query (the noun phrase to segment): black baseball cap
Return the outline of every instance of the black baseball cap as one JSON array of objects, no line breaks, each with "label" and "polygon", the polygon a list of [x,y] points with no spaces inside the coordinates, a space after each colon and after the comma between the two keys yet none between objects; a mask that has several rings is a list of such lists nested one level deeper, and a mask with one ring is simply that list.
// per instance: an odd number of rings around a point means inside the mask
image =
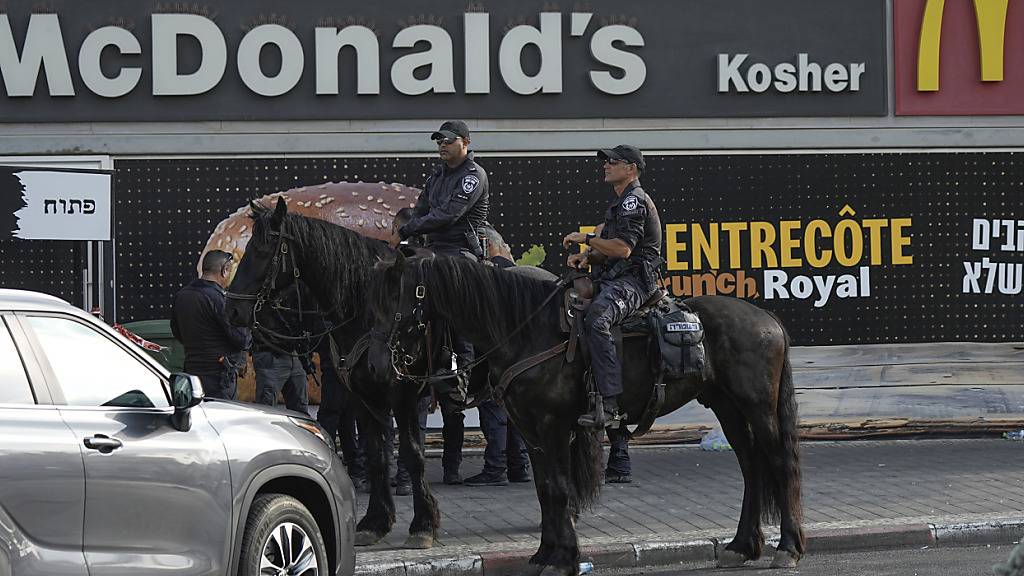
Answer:
[{"label": "black baseball cap", "polygon": [[459,120],[450,120],[444,122],[438,130],[431,134],[431,140],[438,140],[448,138],[452,138],[461,137],[465,139],[469,139],[470,133],[467,124]]},{"label": "black baseball cap", "polygon": [[602,149],[597,151],[597,157],[603,160],[610,159],[619,160],[636,165],[639,171],[645,170],[645,162],[642,154],[640,150],[634,146],[622,144],[610,149]]}]

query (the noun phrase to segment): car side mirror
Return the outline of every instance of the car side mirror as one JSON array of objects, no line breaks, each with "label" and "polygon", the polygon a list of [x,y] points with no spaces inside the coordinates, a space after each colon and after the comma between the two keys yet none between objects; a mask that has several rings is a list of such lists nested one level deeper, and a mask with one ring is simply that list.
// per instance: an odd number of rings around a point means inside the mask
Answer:
[{"label": "car side mirror", "polygon": [[200,379],[196,376],[184,373],[176,373],[171,375],[171,393],[174,412],[172,416],[172,424],[178,431],[188,431],[191,424],[190,409],[201,403],[205,395],[202,386]]}]

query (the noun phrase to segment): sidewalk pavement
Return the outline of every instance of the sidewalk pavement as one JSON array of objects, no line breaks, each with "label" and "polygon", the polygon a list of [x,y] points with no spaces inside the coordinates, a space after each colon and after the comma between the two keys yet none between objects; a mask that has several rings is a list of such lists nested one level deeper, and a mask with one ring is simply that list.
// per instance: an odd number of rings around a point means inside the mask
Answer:
[{"label": "sidewalk pavement", "polygon": [[[1024,532],[1024,480],[1019,469],[1024,443],[991,438],[999,432],[1024,428],[1024,343],[938,343],[847,346],[793,347],[791,354],[803,442],[804,516],[810,554],[872,547],[925,546],[1016,542]],[[651,433],[631,445],[634,483],[606,486],[596,508],[582,516],[577,526],[585,556],[592,558],[596,568],[658,566],[683,562],[696,566],[713,566],[718,549],[734,535],[742,496],[742,479],[733,453],[711,453],[677,443],[694,442],[718,423],[711,412],[694,402],[657,421]],[[397,497],[398,522],[384,543],[357,552],[357,574],[483,576],[519,574],[539,543],[539,507],[532,483],[484,489],[442,485],[439,459],[428,459],[428,477],[442,510],[442,532],[432,551],[401,550],[411,516],[411,497]],[[807,440],[941,436],[949,434],[990,437],[971,440],[858,441],[830,442]],[[483,468],[478,450],[465,458],[462,470],[467,477]],[[467,430],[467,446],[483,445],[478,431]],[[427,446],[440,446],[440,433],[430,431]],[[440,414],[433,414],[427,426],[440,428]],[[777,526],[764,526],[768,538],[777,537]],[[475,426],[475,414],[467,414],[467,426]],[[365,510],[367,496],[360,493],[360,504]]]},{"label": "sidewalk pavement", "polygon": [[[926,343],[873,345],[792,347],[790,355],[801,422],[801,436],[806,439],[836,439],[890,437],[935,434],[986,434],[1024,428],[1024,343]],[[668,443],[694,442],[717,424],[714,414],[696,402],[691,403],[657,420],[651,433],[638,442]],[[472,431],[467,433],[467,446],[482,446],[482,435]],[[441,430],[441,416],[439,411],[428,417],[428,428]],[[466,427],[478,426],[475,411],[467,411]],[[428,444],[439,445],[441,436],[437,433],[428,435]]]},{"label": "sidewalk pavement", "polygon": [[[931,440],[804,442],[802,448],[804,519],[810,554],[879,547],[924,546],[1017,542],[1024,533],[1024,475],[1020,474],[1024,442],[998,439]],[[693,446],[632,446],[633,483],[605,485],[598,504],[580,517],[577,527],[585,557],[593,560],[597,572],[613,567],[686,566],[713,566],[717,548],[728,542],[736,528],[742,496],[742,477],[732,452],[704,452]],[[519,574],[539,543],[540,512],[532,483],[480,488],[442,485],[439,458],[428,458],[427,475],[442,512],[442,531],[432,551],[401,549],[412,515],[410,497],[396,497],[398,519],[394,530],[382,544],[357,550],[357,574],[480,576]],[[482,466],[480,454],[467,454],[462,466],[463,475],[475,474]],[[764,526],[768,539],[777,538],[777,526]],[[360,513],[365,510],[367,495],[359,494]]]}]

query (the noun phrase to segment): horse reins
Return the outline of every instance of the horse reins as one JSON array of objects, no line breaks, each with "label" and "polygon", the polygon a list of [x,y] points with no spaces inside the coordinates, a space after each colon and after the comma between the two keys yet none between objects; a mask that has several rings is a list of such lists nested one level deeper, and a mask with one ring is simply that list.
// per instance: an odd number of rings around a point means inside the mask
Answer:
[{"label": "horse reins", "polygon": [[[397,375],[401,378],[418,382],[422,385],[433,382],[455,378],[470,372],[507,343],[524,328],[540,313],[544,310],[554,297],[558,295],[567,284],[572,276],[568,275],[557,280],[555,288],[530,315],[505,337],[489,350],[469,363],[449,373],[437,375],[429,374],[422,376],[414,375],[403,372],[399,367],[396,358],[400,359],[402,364],[407,367],[414,361],[401,347],[400,343],[396,339],[403,317],[400,311],[395,313],[395,325],[390,334],[387,343],[392,353],[392,365]],[[426,302],[426,285],[419,281],[415,294],[417,302],[410,314],[417,320],[419,330],[424,333],[425,338],[429,337],[427,326],[423,321],[423,307]],[[403,298],[405,284],[401,283],[400,289],[399,303]]]},{"label": "horse reins", "polygon": [[[252,313],[252,322],[250,328],[263,344],[271,348],[276,352],[294,357],[305,357],[317,349],[323,337],[356,319],[355,315],[334,326],[325,319],[340,307],[340,303],[327,311],[311,310],[304,310],[302,306],[302,291],[298,284],[301,278],[301,272],[296,259],[291,253],[288,242],[296,239],[283,230],[285,223],[282,222],[282,231],[269,231],[268,235],[279,237],[277,248],[269,265],[261,287],[255,294],[243,294],[232,292],[225,292],[226,299],[255,302]],[[281,333],[262,325],[258,320],[257,316],[268,300],[284,324],[290,325],[281,315],[281,311],[297,311],[300,331],[303,325],[303,314],[318,314],[324,319],[325,329],[316,333],[305,332],[300,337]],[[289,254],[292,261],[292,273],[295,280],[297,304],[296,308],[283,306],[280,297],[276,300],[269,300],[269,295],[276,289],[277,276],[286,269]],[[304,353],[293,352],[278,344],[275,340],[288,342],[301,341],[309,343],[315,339],[317,343]]]}]

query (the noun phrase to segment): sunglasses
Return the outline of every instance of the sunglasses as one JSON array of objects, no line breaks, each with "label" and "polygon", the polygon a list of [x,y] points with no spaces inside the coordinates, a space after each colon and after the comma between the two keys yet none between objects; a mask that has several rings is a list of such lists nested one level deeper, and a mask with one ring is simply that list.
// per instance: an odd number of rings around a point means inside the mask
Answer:
[{"label": "sunglasses", "polygon": [[609,158],[604,160],[605,165],[606,164],[614,165],[627,164],[633,164],[632,162],[628,162],[624,160],[618,159],[613,159]]},{"label": "sunglasses", "polygon": [[439,138],[435,141],[440,145],[450,145],[462,138],[460,137],[456,137],[452,138]]}]

